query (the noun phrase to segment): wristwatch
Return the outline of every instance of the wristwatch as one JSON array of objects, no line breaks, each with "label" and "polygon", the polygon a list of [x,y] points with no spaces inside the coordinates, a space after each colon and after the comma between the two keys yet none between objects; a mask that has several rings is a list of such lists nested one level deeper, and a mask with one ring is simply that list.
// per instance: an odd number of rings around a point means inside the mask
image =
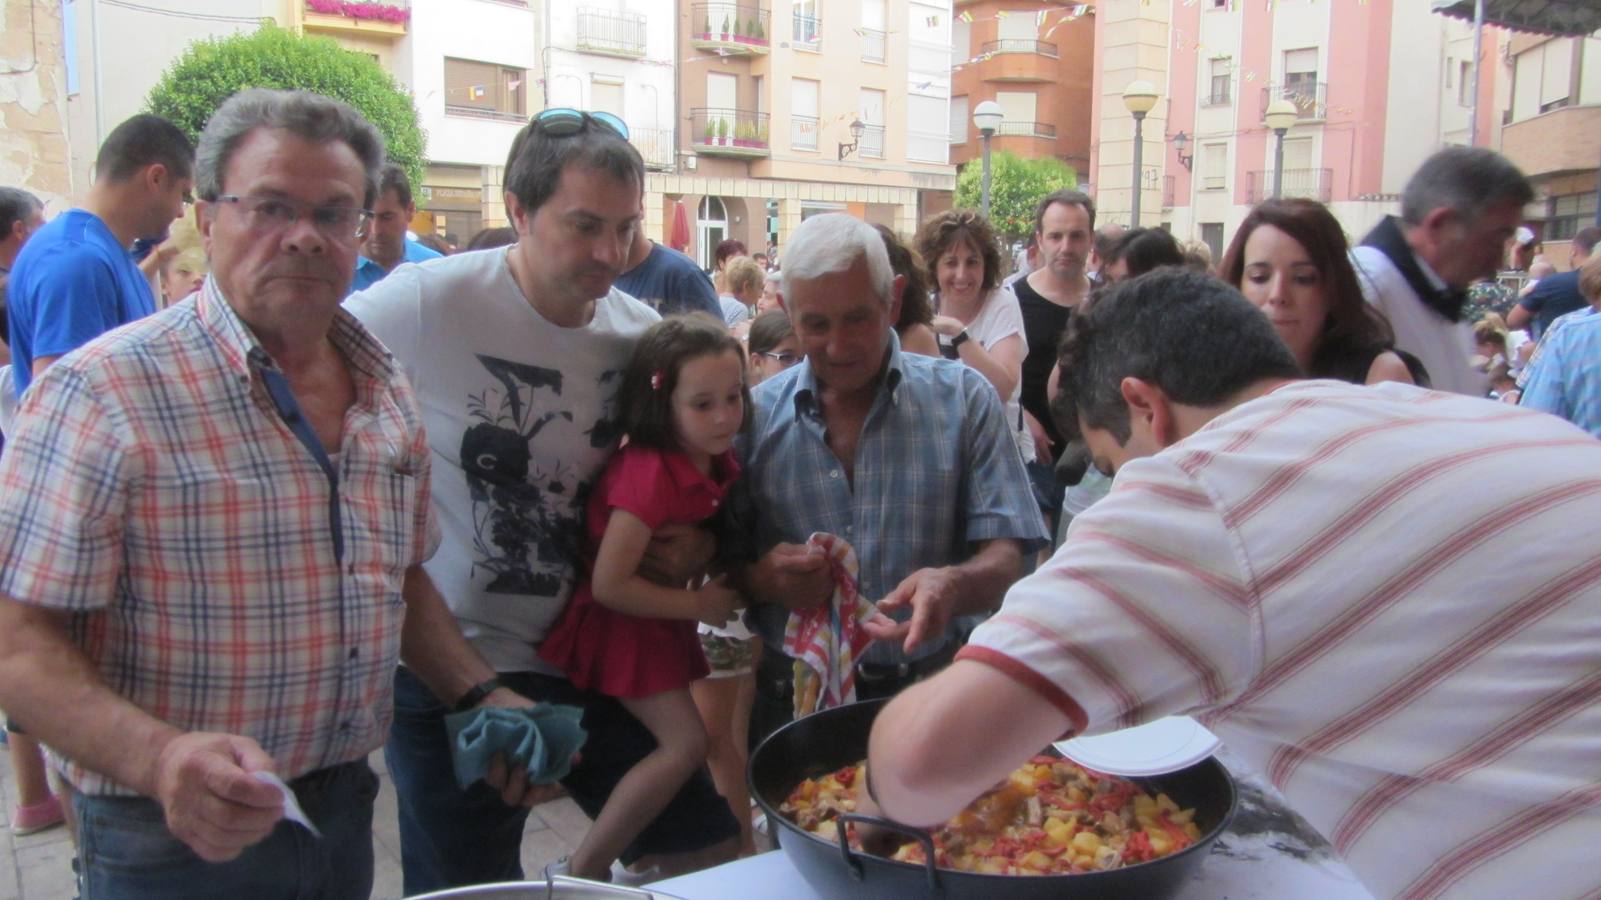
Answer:
[{"label": "wristwatch", "polygon": [[463,712],[474,708],[495,690],[502,686],[497,676],[474,685],[456,701],[453,708],[454,712]]},{"label": "wristwatch", "polygon": [[969,333],[964,329],[951,339],[949,345],[953,349],[959,349],[959,347],[970,339]]}]

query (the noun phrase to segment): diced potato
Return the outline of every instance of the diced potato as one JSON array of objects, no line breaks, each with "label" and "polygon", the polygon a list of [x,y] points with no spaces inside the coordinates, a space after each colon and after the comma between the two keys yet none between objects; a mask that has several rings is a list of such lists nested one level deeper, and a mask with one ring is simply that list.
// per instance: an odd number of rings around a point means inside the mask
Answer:
[{"label": "diced potato", "polygon": [[977,863],[975,869],[978,872],[988,874],[1003,874],[1006,869],[1006,864],[1004,860],[993,858],[980,858]]},{"label": "diced potato", "polygon": [[1193,818],[1195,810],[1191,809],[1170,812],[1167,819],[1175,825],[1184,825],[1190,823]]},{"label": "diced potato", "polygon": [[1172,812],[1177,812],[1179,807],[1169,796],[1164,793],[1159,793],[1155,802],[1159,808]]},{"label": "diced potato", "polygon": [[1076,851],[1092,855],[1102,844],[1101,839],[1093,832],[1083,831],[1074,836],[1072,840],[1072,845]]},{"label": "diced potato", "polygon": [[1052,864],[1051,857],[1037,850],[1034,850],[1025,855],[1020,861],[1020,865],[1025,868],[1033,869],[1037,871],[1045,871],[1050,869]]}]

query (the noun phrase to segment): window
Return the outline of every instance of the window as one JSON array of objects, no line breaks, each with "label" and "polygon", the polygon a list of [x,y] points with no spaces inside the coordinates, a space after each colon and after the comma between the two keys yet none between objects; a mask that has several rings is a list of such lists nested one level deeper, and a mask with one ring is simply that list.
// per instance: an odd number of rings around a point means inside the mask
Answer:
[{"label": "window", "polygon": [[816,80],[794,79],[791,83],[791,149],[797,150],[816,151],[818,147],[818,126],[819,84]]},{"label": "window", "polygon": [[818,51],[821,26],[820,21],[820,0],[796,0],[793,4],[793,41],[797,49]]},{"label": "window", "polygon": [[1573,76],[1576,67],[1574,50],[1575,40],[1556,39],[1549,41],[1542,46],[1543,54],[1539,108],[1541,113],[1570,105]]},{"label": "window", "polygon": [[1315,98],[1317,94],[1316,86],[1318,81],[1318,52],[1316,47],[1289,51],[1285,52],[1284,85],[1286,96],[1302,96]]},{"label": "window", "polygon": [[1200,240],[1209,247],[1213,260],[1221,260],[1223,253],[1223,241],[1224,227],[1223,223],[1200,223]]},{"label": "window", "polygon": [[1544,238],[1548,240],[1570,240],[1578,230],[1594,222],[1597,208],[1598,192],[1590,192],[1552,197],[1548,202],[1549,213]]},{"label": "window", "polygon": [[1230,9],[1231,0],[1209,0],[1209,6],[1213,9]]},{"label": "window", "polygon": [[996,100],[1002,108],[1003,120],[997,131],[997,135],[1017,135],[1032,136],[1035,132],[1037,105],[1037,95],[1031,91],[997,91]]},{"label": "window", "polygon": [[860,90],[860,119],[865,127],[859,142],[859,156],[864,158],[881,159],[885,157],[885,132],[884,123],[885,91],[865,88]]},{"label": "window", "polygon": [[445,58],[446,111],[454,114],[520,120],[526,116],[526,70],[477,61]]},{"label": "window", "polygon": [[1201,190],[1224,190],[1227,186],[1228,154],[1228,144],[1221,142],[1204,144],[1203,150]]},{"label": "window", "polygon": [[861,57],[863,61],[882,64],[886,62],[887,42],[885,0],[861,0],[861,24],[860,33],[862,41]]},{"label": "window", "polygon": [[591,84],[589,110],[608,112],[626,120],[624,106],[624,85],[622,79],[596,75],[591,75]]},{"label": "window", "polygon": [[697,263],[704,269],[709,270],[713,267],[715,247],[727,237],[728,224],[725,204],[717,197],[708,195],[703,198],[697,210]]},{"label": "window", "polygon": [[1458,102],[1460,106],[1471,106],[1473,102],[1472,65],[1470,61],[1462,61],[1459,65],[1460,76],[1458,80]]},{"label": "window", "polygon": [[975,55],[971,44],[971,24],[965,20],[957,19],[952,22],[952,42],[954,54],[958,60],[966,60],[971,58]]},{"label": "window", "polygon": [[1030,49],[1039,38],[1038,20],[1035,12],[1031,10],[1008,10],[1006,15],[998,20],[997,36],[1004,48],[1027,45]]},{"label": "window", "polygon": [[950,98],[950,143],[955,144],[964,144],[968,133],[969,101],[967,94]]},{"label": "window", "polygon": [[[906,156],[908,160],[945,164],[948,160],[950,139],[947,129],[949,122],[949,102],[946,97],[908,94],[906,107],[907,137]],[[942,122],[947,123],[946,127],[938,126]]]},{"label": "window", "polygon": [[1227,58],[1215,58],[1209,61],[1210,91],[1203,99],[1203,105],[1210,106],[1227,105],[1231,100],[1232,60]]}]

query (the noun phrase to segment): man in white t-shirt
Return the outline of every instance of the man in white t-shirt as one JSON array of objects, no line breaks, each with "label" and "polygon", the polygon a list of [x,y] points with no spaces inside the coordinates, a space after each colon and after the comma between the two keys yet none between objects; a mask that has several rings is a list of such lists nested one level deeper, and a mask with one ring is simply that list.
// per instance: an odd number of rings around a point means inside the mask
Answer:
[{"label": "man in white t-shirt", "polygon": [[[1378,897],[1511,897],[1535,882],[1550,896],[1597,896],[1601,870],[1574,852],[1601,839],[1601,677],[1594,644],[1601,627],[1601,565],[1589,544],[1572,540],[1601,520],[1601,442],[1555,417],[1405,385],[1359,386],[1296,379],[1296,364],[1263,317],[1228,286],[1199,273],[1164,270],[1120,285],[1074,323],[1064,344],[1056,418],[1078,421],[1099,467],[1117,473],[1111,494],[1073,522],[1063,546],[1039,572],[1019,582],[945,672],[904,692],[879,715],[871,738],[867,787],[887,816],[919,826],[942,821],[1057,737],[1122,728],[1176,713],[1201,714],[1237,755],[1266,773]],[[1516,566],[1501,551],[1518,546]]]},{"label": "man in white t-shirt", "polygon": [[[390,348],[417,390],[434,459],[433,500],[444,540],[426,569],[470,641],[495,668],[498,676],[455,697],[436,697],[404,666],[396,674],[396,720],[385,754],[398,794],[405,891],[407,895],[469,884],[522,879],[519,851],[528,806],[549,792],[524,789],[521,777],[504,791],[456,787],[442,718],[500,684],[540,701],[581,705],[589,738],[565,786],[584,811],[595,817],[618,779],[655,746],[648,732],[613,699],[577,690],[538,656],[537,647],[571,594],[581,560],[583,500],[618,444],[613,405],[619,378],[638,337],[660,317],[649,307],[614,288],[641,220],[643,168],[638,152],[609,123],[575,111],[549,110],[536,117],[514,142],[506,170],[506,201],[518,243],[404,267],[347,301],[347,307]],[[733,857],[738,825],[702,770],[624,854],[624,862],[657,861],[669,871]],[[646,560],[661,578],[682,584],[711,558],[711,539],[691,533],[654,545]]]}]

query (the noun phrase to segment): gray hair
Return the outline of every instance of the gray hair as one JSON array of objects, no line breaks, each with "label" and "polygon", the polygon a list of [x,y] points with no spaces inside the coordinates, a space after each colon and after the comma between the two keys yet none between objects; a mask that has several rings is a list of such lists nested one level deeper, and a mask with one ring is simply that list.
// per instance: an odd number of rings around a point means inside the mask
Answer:
[{"label": "gray hair", "polygon": [[1521,207],[1534,200],[1534,191],[1523,173],[1505,157],[1489,149],[1468,147],[1447,147],[1428,158],[1406,184],[1401,198],[1401,218],[1408,225],[1420,225],[1431,211],[1441,208],[1453,209],[1470,225],[1490,209],[1513,205]]},{"label": "gray hair", "polygon": [[793,295],[792,287],[794,283],[846,271],[859,261],[865,261],[873,291],[886,307],[893,304],[893,272],[884,243],[878,232],[866,222],[844,213],[830,213],[809,218],[790,236],[785,252],[780,288],[787,298]]},{"label": "gray hair", "polygon": [[222,182],[232,156],[245,137],[258,128],[281,129],[313,143],[343,142],[353,150],[363,165],[365,186],[364,207],[370,208],[376,200],[381,169],[385,160],[384,141],[377,129],[353,108],[342,102],[311,92],[252,88],[233,95],[213,114],[201,135],[197,152],[196,191],[199,198],[213,202],[222,192]]}]

